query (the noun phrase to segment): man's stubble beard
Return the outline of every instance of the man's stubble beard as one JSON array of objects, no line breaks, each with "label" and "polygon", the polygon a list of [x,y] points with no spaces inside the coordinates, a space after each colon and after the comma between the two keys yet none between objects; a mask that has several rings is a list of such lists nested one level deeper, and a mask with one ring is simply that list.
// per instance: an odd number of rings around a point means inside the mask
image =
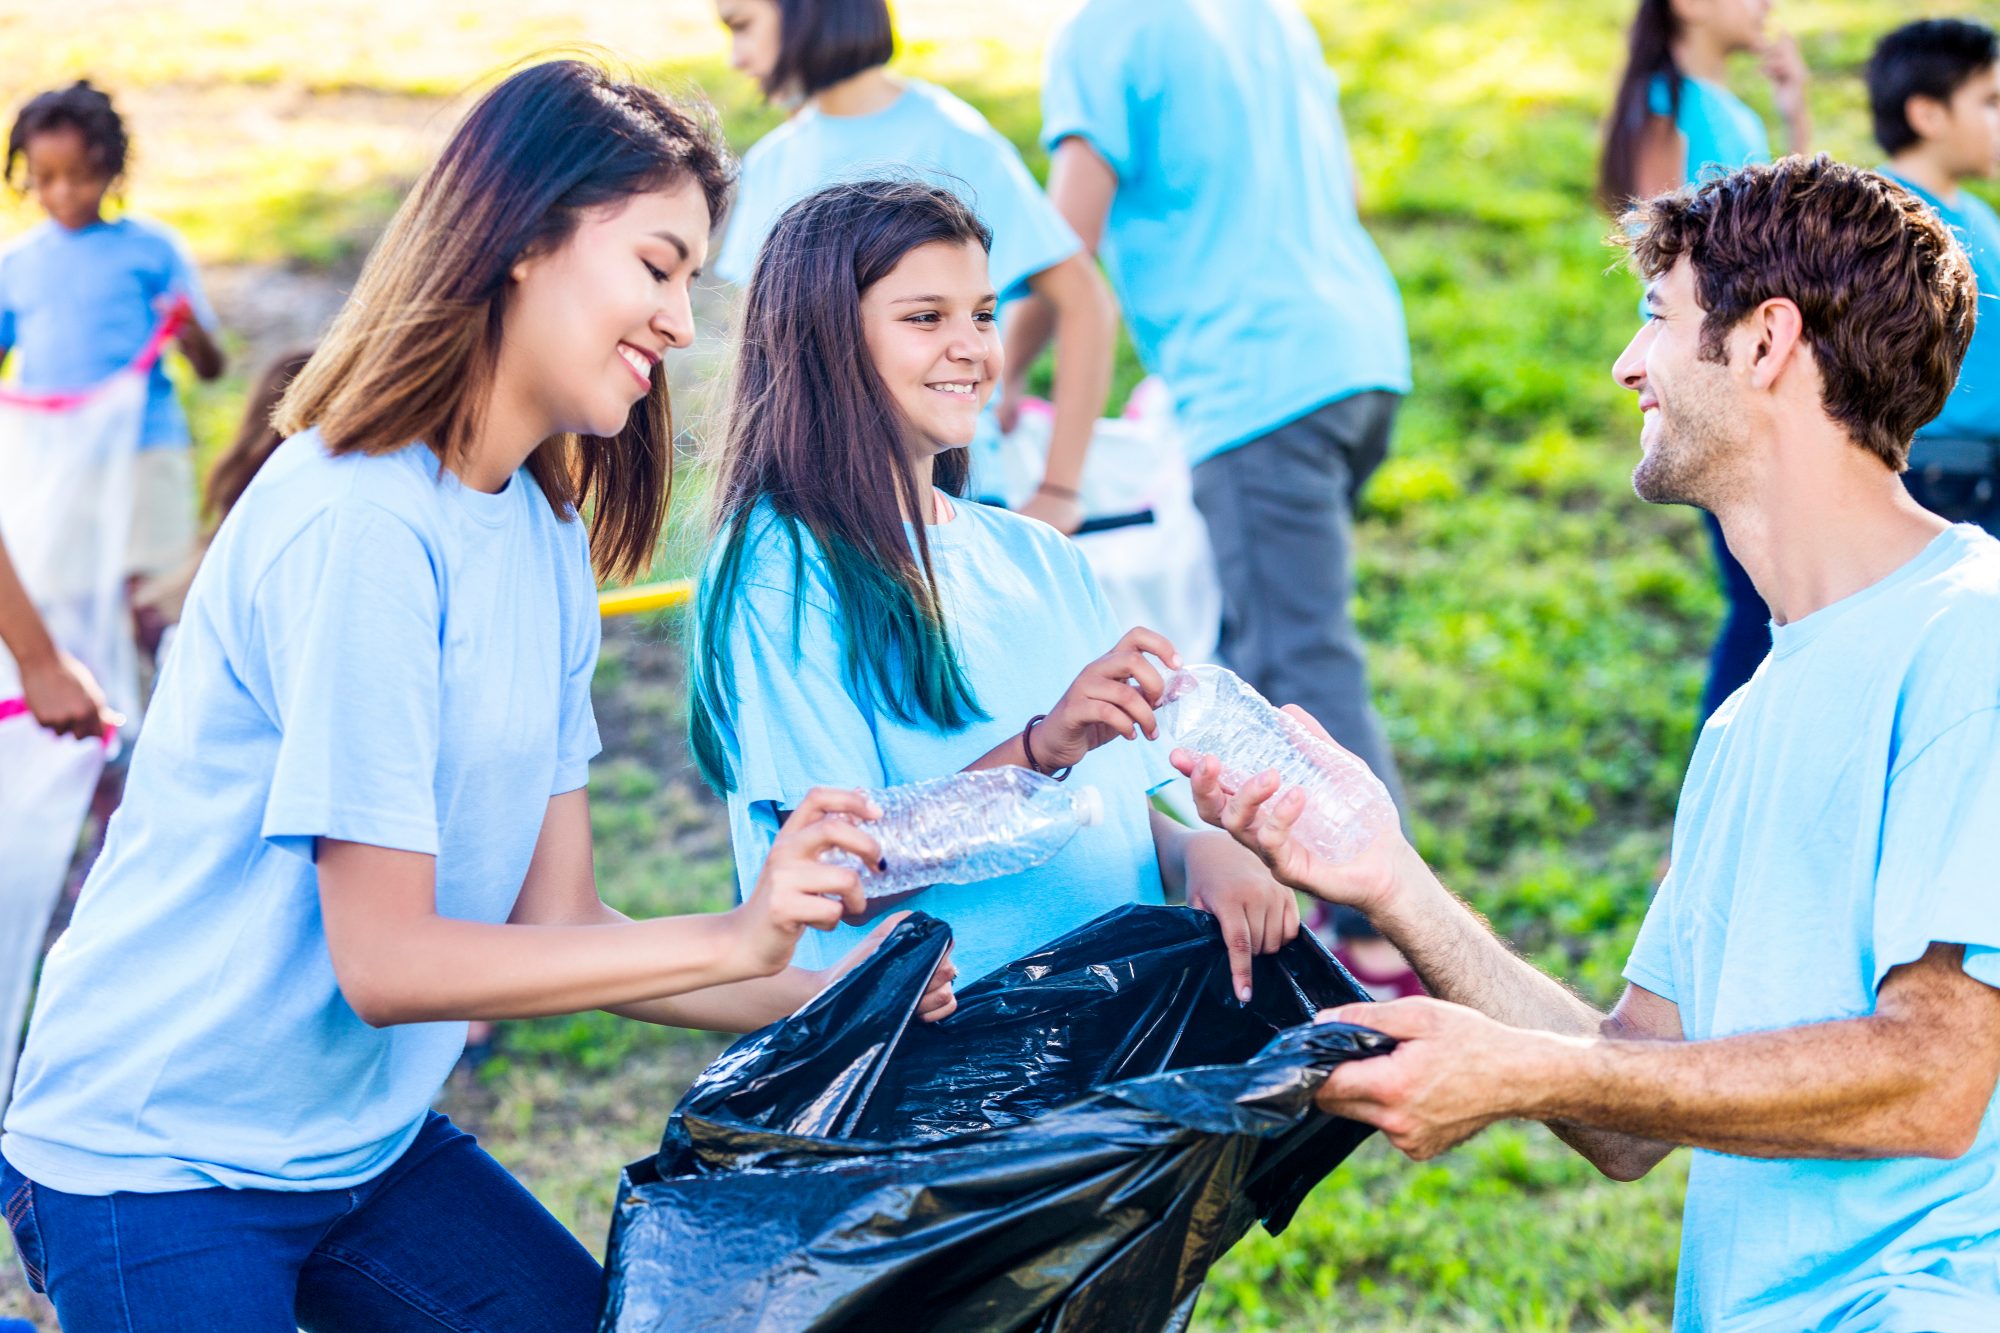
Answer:
[{"label": "man's stubble beard", "polygon": [[1636,495],[1650,504],[1691,504],[1712,512],[1741,493],[1748,434],[1732,394],[1727,393],[1727,372],[1723,367],[1705,363],[1692,383],[1670,395],[1659,394],[1657,439],[1635,468],[1631,482]]}]

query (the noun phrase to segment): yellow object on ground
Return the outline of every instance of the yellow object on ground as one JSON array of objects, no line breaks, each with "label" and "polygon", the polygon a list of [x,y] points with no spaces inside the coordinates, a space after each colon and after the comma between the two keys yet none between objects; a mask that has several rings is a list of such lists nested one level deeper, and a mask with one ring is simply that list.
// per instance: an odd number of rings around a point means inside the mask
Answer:
[{"label": "yellow object on ground", "polygon": [[692,594],[692,580],[680,579],[600,592],[599,603],[601,615],[606,617],[676,609],[687,603]]}]

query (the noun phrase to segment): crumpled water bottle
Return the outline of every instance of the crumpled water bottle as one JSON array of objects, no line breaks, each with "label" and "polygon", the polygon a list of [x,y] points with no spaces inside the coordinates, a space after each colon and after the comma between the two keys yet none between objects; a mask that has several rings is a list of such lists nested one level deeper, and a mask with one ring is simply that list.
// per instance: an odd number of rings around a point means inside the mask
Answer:
[{"label": "crumpled water bottle", "polygon": [[867,897],[875,898],[944,883],[973,883],[1030,869],[1050,861],[1080,828],[1102,822],[1104,801],[1095,786],[1069,788],[1022,767],[1008,766],[957,774],[864,792],[883,813],[879,820],[858,823],[878,843],[887,869],[865,866],[853,854],[836,848],[822,853],[821,860],[858,871]]},{"label": "crumpled water bottle", "polygon": [[1353,859],[1383,831],[1396,825],[1399,817],[1386,787],[1359,758],[1323,740],[1269,702],[1236,674],[1218,665],[1199,664],[1170,673],[1155,713],[1163,736],[1192,753],[1215,756],[1221,763],[1220,785],[1231,795],[1264,770],[1277,769],[1281,782],[1279,797],[1295,786],[1307,790],[1307,806],[1293,826],[1293,837],[1331,864]]}]

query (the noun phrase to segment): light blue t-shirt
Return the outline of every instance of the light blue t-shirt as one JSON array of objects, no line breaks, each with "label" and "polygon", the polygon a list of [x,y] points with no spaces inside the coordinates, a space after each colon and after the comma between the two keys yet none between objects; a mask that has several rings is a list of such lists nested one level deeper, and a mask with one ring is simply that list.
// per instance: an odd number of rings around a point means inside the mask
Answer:
[{"label": "light blue t-shirt", "polygon": [[[1884,173],[1924,200],[1955,233],[1966,251],[1974,272],[1979,300],[1974,336],[1965,356],[1956,387],[1939,414],[1916,432],[1920,441],[1924,436],[2000,440],[2000,218],[1986,202],[1965,189],[1960,191],[1957,204],[1949,205],[1925,189],[1885,168]],[[1922,446],[1919,442],[1912,450],[1912,464],[1921,465]]]},{"label": "light blue t-shirt", "polygon": [[[1649,910],[1624,975],[1675,1003],[1691,1041],[1870,1015],[1883,977],[1938,942],[1964,944],[1967,974],[2000,988],[2000,542],[1965,524],[1949,529],[1890,577],[1791,624],[1775,626],[1772,654],[1706,724],[1691,761],[1675,822],[1670,873]],[[1675,1328],[1689,1332],[1991,1333],[2000,1310],[2000,1101],[1995,1101],[1970,1152],[1958,1160],[1764,1160],[1696,1150],[1686,1197]]]},{"label": "light blue t-shirt", "polygon": [[1083,138],[1118,174],[1100,251],[1142,360],[1169,385],[1191,463],[1248,442],[1327,403],[1366,390],[1408,391],[1411,363],[1402,305],[1393,277],[1358,217],[1337,85],[1311,26],[1288,0],[1090,0],[1054,39],[1042,92],[1043,140],[1051,149],[1071,136]]},{"label": "light blue t-shirt", "polygon": [[[202,326],[213,331],[217,323],[186,247],[172,230],[157,221],[129,215],[71,231],[50,220],[40,224],[0,252],[0,347],[11,348],[22,389],[44,391],[89,388],[123,368],[142,351],[161,318],[153,303],[162,296],[186,296]],[[163,366],[156,362],[150,380],[140,448],[188,446],[188,421]]]},{"label": "light blue t-shirt", "polygon": [[1679,111],[1673,109],[1665,75],[1656,77],[1649,88],[1649,108],[1654,115],[1673,116],[1686,148],[1684,175],[1687,183],[1696,183],[1726,174],[1751,163],[1768,162],[1771,155],[1766,127],[1756,112],[1728,89],[1705,80],[1681,77]]},{"label": "light blue t-shirt", "polygon": [[[764,242],[780,215],[793,203],[828,184],[877,176],[905,178],[915,175],[954,191],[993,232],[989,263],[994,289],[1003,304],[1027,294],[1029,279],[1080,252],[1081,242],[1049,201],[1010,142],[969,105],[943,88],[910,78],[899,98],[881,111],[861,116],[828,116],[809,105],[754,145],[745,155],[715,272],[730,282],[747,285]],[[991,492],[1001,476],[996,457],[1000,435],[990,402],[969,452],[976,495]]]},{"label": "light blue t-shirt", "polygon": [[321,836],[436,856],[437,911],[455,919],[502,923],[514,908],[551,796],[582,787],[599,744],[588,692],[601,634],[583,524],[559,520],[525,469],[496,495],[467,489],[420,444],[378,457],[328,455],[313,431],[281,445],[224,523],[195,580],[104,851],[46,968],[0,1152],[26,1176],[68,1193],[153,1192],[217,1186],[305,1191],[350,1187],[386,1169],[412,1141],[464,1044],[460,1021],[371,1028],[348,1006],[337,984],[320,915],[313,842]]},{"label": "light blue t-shirt", "polygon": [[[753,887],[777,831],[777,809],[794,809],[812,786],[876,787],[932,778],[963,769],[1054,705],[1086,664],[1110,651],[1130,626],[1117,623],[1075,545],[1041,523],[974,503],[955,500],[956,517],[926,530],[950,634],[977,702],[989,717],[950,734],[925,721],[902,723],[849,681],[835,597],[818,547],[802,529],[805,558],[804,605],[798,606],[791,544],[767,508],[752,523],[753,549],[730,628],[726,650],[737,697],[732,725],[720,729],[735,781],[728,804],[741,893]],[[1146,793],[1174,775],[1159,744],[1115,739],[1078,762],[1068,782],[1095,785],[1104,797],[1105,820],[1080,831],[1051,861],[1036,869],[975,884],[935,886],[898,905],[940,916],[954,928],[956,966],[967,982],[1120,905],[1163,901]],[[864,937],[865,929],[843,926],[829,934],[809,931],[799,949],[798,965],[818,968],[836,961]]]}]

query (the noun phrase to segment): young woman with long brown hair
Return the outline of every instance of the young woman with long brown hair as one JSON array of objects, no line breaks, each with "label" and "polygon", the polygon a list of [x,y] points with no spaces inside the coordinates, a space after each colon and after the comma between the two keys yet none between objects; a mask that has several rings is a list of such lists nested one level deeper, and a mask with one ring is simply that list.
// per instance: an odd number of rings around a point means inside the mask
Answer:
[{"label": "young woman with long brown hair", "polygon": [[[596,896],[584,782],[598,743],[588,692],[599,639],[593,571],[628,577],[648,562],[668,499],[671,454],[663,355],[693,340],[688,288],[730,184],[728,159],[708,124],[650,91],[574,61],[519,71],[483,98],[397,215],[330,335],[286,396],[279,425],[295,433],[270,459],[222,526],[190,593],[177,646],[136,755],[127,796],[68,935],[50,959],[4,1137],[1,1200],[32,1284],[47,1290],[71,1333],[165,1328],[585,1330],[595,1322],[600,1272],[586,1251],[470,1138],[427,1109],[458,1055],[467,1021],[604,1008],[651,1022],[744,1029],[801,1003],[825,978],[787,967],[800,934],[861,903],[857,882],[817,859],[833,846],[875,854],[846,816],[865,812],[854,792],[809,795],[745,904],[715,917],[627,921]],[[949,1009],[943,976],[926,1012]]]}]

